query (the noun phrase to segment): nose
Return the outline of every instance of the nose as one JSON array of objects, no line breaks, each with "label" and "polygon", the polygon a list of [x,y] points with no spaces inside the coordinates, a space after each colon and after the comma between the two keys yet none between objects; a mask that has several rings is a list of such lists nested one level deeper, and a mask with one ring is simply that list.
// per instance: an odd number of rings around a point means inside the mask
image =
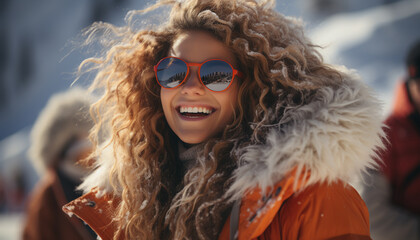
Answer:
[{"label": "nose", "polygon": [[198,68],[196,67],[190,67],[190,69],[189,73],[185,82],[181,87],[182,87],[182,94],[197,95],[203,95],[205,92],[205,87],[201,82],[199,78],[198,72]]}]

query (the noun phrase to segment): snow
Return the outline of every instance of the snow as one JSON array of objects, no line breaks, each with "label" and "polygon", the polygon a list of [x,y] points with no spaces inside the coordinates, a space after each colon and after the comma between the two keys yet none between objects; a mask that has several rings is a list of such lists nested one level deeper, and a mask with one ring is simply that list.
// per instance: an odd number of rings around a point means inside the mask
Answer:
[{"label": "snow", "polygon": [[[7,39],[3,42],[7,43],[7,67],[1,77],[5,79],[5,88],[0,90],[6,93],[7,101],[5,105],[0,105],[0,126],[8,126],[0,128],[0,140],[24,127],[32,125],[37,116],[40,109],[44,106],[48,99],[53,93],[69,88],[74,79],[73,73],[86,53],[72,50],[72,41],[77,41],[81,30],[89,25],[95,10],[96,0],[57,1],[51,0],[36,1],[24,0],[15,0],[5,4],[5,13],[3,17],[7,19],[5,28]],[[145,4],[145,1],[123,0],[117,8],[113,0],[102,0],[100,10],[106,20],[118,25],[122,23],[125,15],[129,9],[138,8]],[[28,76],[25,83],[20,84],[20,76],[25,69],[21,69],[22,56],[26,57]],[[27,52],[22,55],[22,51]]]},{"label": "snow", "polygon": [[356,12],[338,14],[327,19],[316,27],[310,30],[310,35],[313,42],[325,47],[321,52],[328,63],[344,65],[357,70],[364,81],[376,90],[380,99],[384,102],[385,115],[390,112],[392,104],[393,94],[393,90],[398,80],[403,79],[405,72],[404,63],[404,59],[409,47],[418,39],[420,39],[420,31],[418,31],[418,22],[420,22],[420,1],[416,0],[404,0],[390,4],[376,7]]},{"label": "snow", "polygon": [[326,60],[336,60],[341,50],[356,45],[361,45],[367,39],[375,37],[375,30],[403,19],[408,18],[420,13],[420,2],[417,0],[410,0],[396,3],[392,5],[387,5],[354,13],[345,14],[341,14],[331,17],[312,33],[312,38],[316,43],[326,47],[323,53],[328,59]]},{"label": "snow", "polygon": [[2,153],[2,157],[0,160],[8,159],[21,153],[25,151],[29,145],[29,137],[28,139],[29,129],[27,128],[23,131],[17,132],[17,133],[10,136],[7,141],[1,142],[0,143],[0,152]]},{"label": "snow", "polygon": [[75,212],[68,211],[70,212],[66,212],[66,213],[70,218],[73,217],[74,213]]},{"label": "snow", "polygon": [[140,207],[140,210],[142,210],[147,206],[148,200],[147,199],[143,201]]},{"label": "snow", "polygon": [[0,213],[0,240],[16,240],[21,239],[21,229],[22,223],[24,219],[22,214],[7,214],[1,215]]}]

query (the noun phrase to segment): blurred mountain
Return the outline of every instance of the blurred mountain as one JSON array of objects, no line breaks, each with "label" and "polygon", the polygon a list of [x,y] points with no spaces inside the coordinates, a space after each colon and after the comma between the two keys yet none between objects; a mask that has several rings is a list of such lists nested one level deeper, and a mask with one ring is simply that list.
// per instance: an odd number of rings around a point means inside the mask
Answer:
[{"label": "blurred mountain", "polygon": [[23,0],[7,1],[3,0],[1,5],[0,52],[0,140],[16,132],[24,127],[32,125],[39,112],[53,93],[69,88],[74,80],[74,73],[78,65],[83,58],[83,53],[72,51],[71,41],[76,40],[82,29],[88,26],[94,21],[107,21],[117,24],[121,24],[128,9],[141,8],[146,1],[122,0],[64,0],[60,1],[50,0],[41,0],[37,1]]},{"label": "blurred mountain", "polygon": [[393,90],[398,80],[402,80],[405,75],[405,67],[404,62],[408,49],[416,40],[420,40],[420,33],[419,29],[420,17],[420,1],[416,0],[405,0],[377,6],[376,7],[348,13],[341,13],[331,16],[314,28],[310,30],[310,35],[315,43],[325,47],[321,52],[325,58],[327,62],[343,65],[358,71],[364,81],[375,89],[384,103],[385,114],[389,112],[391,108],[393,96]]}]

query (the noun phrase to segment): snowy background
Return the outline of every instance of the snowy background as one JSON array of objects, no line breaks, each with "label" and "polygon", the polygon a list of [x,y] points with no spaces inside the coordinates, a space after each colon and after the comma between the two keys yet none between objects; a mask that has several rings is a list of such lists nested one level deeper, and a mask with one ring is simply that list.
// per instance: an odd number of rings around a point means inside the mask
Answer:
[{"label": "snowy background", "polygon": [[[143,8],[147,1],[121,0],[1,0],[0,5],[0,100],[0,239],[19,239],[20,229],[23,218],[22,212],[26,197],[37,181],[38,177],[26,157],[29,141],[28,134],[39,112],[52,94],[69,88],[74,79],[73,73],[82,59],[88,56],[79,51],[71,51],[71,41],[76,40],[82,29],[88,26],[94,21],[105,21],[121,26],[125,15],[129,10]],[[420,38],[420,0],[286,0],[277,2],[276,9],[286,15],[302,18],[306,24],[307,31],[312,40],[323,47],[322,52],[327,62],[342,65],[356,69],[365,81],[376,90],[384,105],[384,115],[390,111],[394,85],[404,77],[404,58],[409,47],[415,40]]]}]

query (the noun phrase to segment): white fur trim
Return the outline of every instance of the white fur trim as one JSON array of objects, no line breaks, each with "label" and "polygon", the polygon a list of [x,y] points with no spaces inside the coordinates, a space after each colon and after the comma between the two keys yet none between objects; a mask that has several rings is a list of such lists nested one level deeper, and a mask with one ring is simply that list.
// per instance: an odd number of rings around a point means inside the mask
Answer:
[{"label": "white fur trim", "polygon": [[105,193],[109,192],[113,192],[113,188],[110,182],[110,170],[112,169],[114,162],[118,160],[115,159],[115,155],[113,149],[111,141],[106,141],[103,146],[107,147],[100,147],[101,153],[99,154],[99,158],[95,163],[96,165],[94,166],[95,170],[88,176],[84,179],[82,184],[77,189],[82,190],[86,193],[90,191],[94,188],[98,188],[97,196],[99,197]]},{"label": "white fur trim", "polygon": [[92,98],[86,90],[79,88],[74,88],[65,92],[59,93],[52,96],[45,107],[40,114],[33,127],[31,133],[31,144],[28,155],[40,175],[58,159],[60,154],[64,149],[71,139],[77,138],[84,139],[88,135],[93,123],[89,115],[89,110],[91,102],[93,102]]},{"label": "white fur trim", "polygon": [[298,167],[298,175],[307,173],[301,170],[310,171],[310,177],[306,186],[318,182],[341,180],[348,183],[361,176],[361,173],[370,167],[376,167],[376,162],[372,159],[375,155],[375,149],[383,148],[382,138],[383,138],[381,105],[372,92],[366,85],[362,83],[354,73],[348,73],[344,77],[344,84],[337,89],[330,87],[324,87],[318,90],[313,101],[308,104],[286,111],[284,118],[290,120],[278,131],[272,130],[268,133],[266,145],[253,145],[239,150],[240,166],[234,173],[235,180],[227,193],[234,199],[240,199],[248,190],[258,187],[264,190],[280,180],[295,167]]}]

